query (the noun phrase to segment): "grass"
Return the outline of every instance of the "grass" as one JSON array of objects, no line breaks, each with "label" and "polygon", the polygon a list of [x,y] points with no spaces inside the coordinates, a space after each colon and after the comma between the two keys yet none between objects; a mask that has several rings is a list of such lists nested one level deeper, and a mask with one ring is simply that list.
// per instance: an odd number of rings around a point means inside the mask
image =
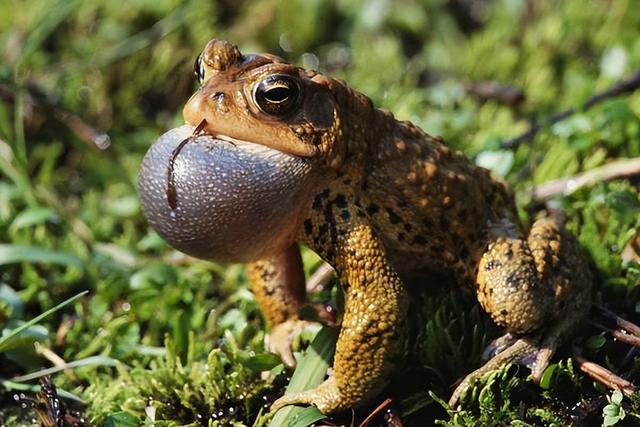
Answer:
[{"label": "grass", "polygon": [[[541,131],[533,140],[514,149],[499,148],[501,143],[527,130],[530,122],[583,103],[587,98],[640,68],[640,11],[631,0],[597,0],[585,7],[583,0],[444,2],[440,0],[366,1],[215,2],[164,0],[133,2],[34,0],[27,6],[16,0],[0,2],[0,341],[11,344],[0,349],[0,420],[8,425],[31,424],[35,412],[21,409],[13,398],[35,399],[36,379],[18,383],[16,379],[59,365],[61,370],[52,376],[63,401],[95,425],[270,425],[266,409],[284,391],[290,374],[264,348],[265,326],[240,266],[201,262],[177,254],[152,232],[142,216],[134,185],[143,153],[158,135],[182,122],[180,109],[195,88],[191,68],[195,57],[211,37],[228,38],[247,51],[269,51],[300,65],[319,67],[369,95],[375,103],[435,134],[443,135],[449,144],[505,178],[516,192],[522,218],[526,222],[538,204],[531,200],[531,186],[594,169],[617,159],[640,157],[640,91],[609,99]],[[434,422],[445,425],[563,425],[574,419],[597,424],[639,422],[640,396],[617,396],[580,374],[570,358],[572,345],[589,358],[638,382],[638,356],[606,333],[586,325],[554,360],[541,387],[530,383],[524,370],[513,367],[492,375],[470,392],[461,409],[453,412],[445,403],[453,383],[476,363],[485,344],[498,333],[471,298],[447,283],[434,284],[413,300],[406,364],[399,368],[378,401],[354,414],[359,423],[386,397],[394,398],[392,408],[408,426]],[[636,323],[640,322],[638,236],[640,208],[637,177],[592,185],[570,195],[553,197],[548,203],[567,211],[571,228],[590,255],[599,278],[594,300]],[[467,89],[471,83],[489,79],[522,90],[527,99],[516,105],[473,97]],[[104,131],[110,135],[111,147],[101,151],[92,141]],[[308,250],[303,254],[308,274],[319,262]],[[318,300],[336,300],[336,290],[313,296]],[[351,413],[332,420],[350,425]],[[62,302],[89,290],[63,307]],[[83,405],[63,396],[77,396]]]}]

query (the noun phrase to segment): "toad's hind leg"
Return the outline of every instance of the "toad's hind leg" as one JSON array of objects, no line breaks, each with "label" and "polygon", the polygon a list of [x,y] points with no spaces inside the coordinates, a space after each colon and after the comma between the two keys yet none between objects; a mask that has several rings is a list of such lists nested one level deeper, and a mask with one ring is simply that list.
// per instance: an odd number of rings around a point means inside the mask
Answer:
[{"label": "toad's hind leg", "polygon": [[591,299],[592,276],[587,262],[574,237],[567,232],[562,218],[556,215],[538,219],[533,225],[526,241],[509,235],[502,235],[494,239],[480,261],[477,279],[478,300],[499,326],[503,326],[508,333],[490,346],[492,358],[483,366],[466,377],[453,393],[449,403],[454,405],[465,390],[479,377],[508,363],[521,363],[531,368],[534,381],[538,381],[559,344],[577,327],[588,311]]}]

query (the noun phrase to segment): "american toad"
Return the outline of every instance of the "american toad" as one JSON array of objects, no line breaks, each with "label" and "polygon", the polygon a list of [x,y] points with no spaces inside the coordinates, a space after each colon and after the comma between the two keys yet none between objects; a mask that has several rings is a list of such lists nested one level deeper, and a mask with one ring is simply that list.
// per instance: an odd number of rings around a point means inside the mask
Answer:
[{"label": "american toad", "polygon": [[[453,402],[476,376],[508,362],[524,361],[538,380],[557,346],[583,318],[590,304],[591,274],[574,238],[568,233],[559,214],[539,218],[527,229],[519,222],[513,198],[505,184],[446,145],[443,140],[374,107],[370,99],[336,79],[292,65],[273,55],[244,55],[229,42],[211,40],[196,62],[196,71],[202,85],[183,108],[188,129],[167,133],[146,156],[140,176],[140,192],[146,214],[159,233],[177,248],[200,258],[246,262],[251,287],[271,328],[275,349],[291,364],[288,336],[299,326],[298,312],[306,297],[298,242],[307,245],[335,268],[344,287],[345,309],[333,365],[334,375],[314,389],[280,398],[274,406],[298,403],[313,404],[326,414],[361,404],[380,392],[399,360],[409,299],[405,284],[408,278],[425,271],[446,273],[475,293],[482,307],[507,334],[492,344],[493,358],[483,367],[468,376],[454,393]],[[199,144],[178,144],[196,127],[193,138]]]}]

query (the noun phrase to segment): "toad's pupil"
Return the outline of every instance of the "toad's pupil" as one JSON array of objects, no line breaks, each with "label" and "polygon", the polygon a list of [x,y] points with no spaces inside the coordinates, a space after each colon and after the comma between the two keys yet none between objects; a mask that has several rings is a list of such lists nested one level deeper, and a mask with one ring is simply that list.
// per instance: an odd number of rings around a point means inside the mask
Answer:
[{"label": "toad's pupil", "polygon": [[271,102],[278,103],[286,101],[289,97],[290,89],[287,87],[276,87],[268,90],[264,94],[266,99]]}]

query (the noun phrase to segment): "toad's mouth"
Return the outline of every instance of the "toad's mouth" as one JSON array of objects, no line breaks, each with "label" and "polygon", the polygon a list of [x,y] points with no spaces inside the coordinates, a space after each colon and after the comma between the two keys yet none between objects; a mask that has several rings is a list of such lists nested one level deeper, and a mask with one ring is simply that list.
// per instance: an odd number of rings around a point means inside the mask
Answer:
[{"label": "toad's mouth", "polygon": [[[213,139],[226,142],[243,151],[250,152],[257,155],[266,156],[280,155],[294,158],[298,158],[302,161],[306,156],[302,156],[278,149],[276,144],[268,144],[256,141],[252,141],[231,136],[212,129],[210,124],[206,119],[202,119],[198,125],[194,128],[193,133],[190,137],[186,138],[185,144],[195,141],[197,136],[206,136]],[[175,148],[178,152],[183,148],[179,146]]]},{"label": "toad's mouth", "polygon": [[169,161],[167,169],[167,181],[166,194],[168,203],[172,210],[177,208],[177,194],[175,180],[175,167],[176,161],[184,147],[191,143],[197,143],[198,137],[207,137],[211,140],[219,141],[227,143],[231,145],[236,149],[249,153],[254,156],[266,159],[273,159],[277,157],[286,157],[288,162],[304,162],[303,158],[283,152],[260,143],[235,138],[221,133],[213,132],[209,129],[205,130],[207,126],[207,121],[204,119],[194,128],[192,134],[183,139],[173,150],[169,157]]}]

